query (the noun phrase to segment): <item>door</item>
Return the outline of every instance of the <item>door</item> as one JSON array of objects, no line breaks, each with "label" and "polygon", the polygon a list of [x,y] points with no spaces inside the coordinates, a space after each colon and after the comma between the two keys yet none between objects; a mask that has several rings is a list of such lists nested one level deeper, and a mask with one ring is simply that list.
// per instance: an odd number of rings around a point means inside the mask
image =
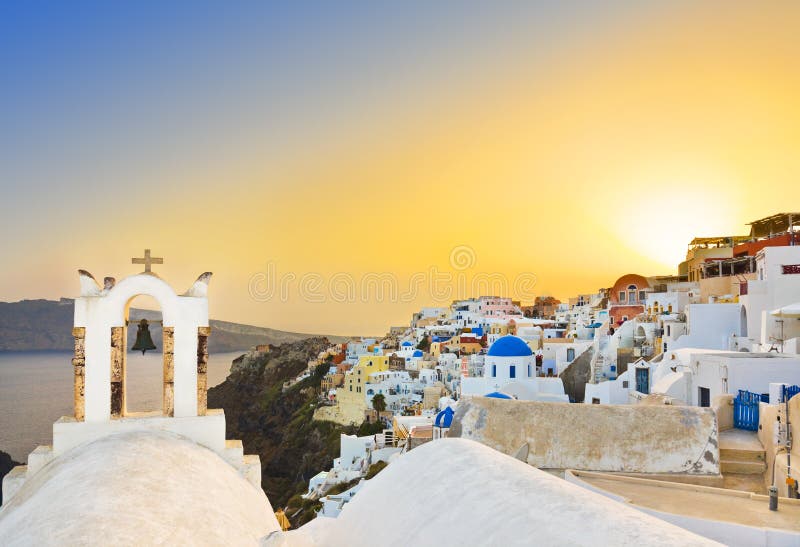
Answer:
[{"label": "door", "polygon": [[703,387],[699,387],[698,395],[699,407],[710,407],[710,389]]},{"label": "door", "polygon": [[649,368],[635,368],[636,378],[636,391],[645,394],[649,394]]}]

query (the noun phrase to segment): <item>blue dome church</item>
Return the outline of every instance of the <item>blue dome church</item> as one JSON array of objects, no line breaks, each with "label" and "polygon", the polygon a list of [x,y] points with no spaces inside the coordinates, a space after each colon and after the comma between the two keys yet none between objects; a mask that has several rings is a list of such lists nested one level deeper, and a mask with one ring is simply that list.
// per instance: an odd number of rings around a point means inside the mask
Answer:
[{"label": "blue dome church", "polygon": [[488,394],[498,392],[520,400],[559,401],[568,401],[560,378],[546,378],[537,376],[535,354],[524,339],[513,335],[507,335],[499,338],[492,344],[484,358],[483,377],[462,377],[461,390],[462,396],[484,396]]}]

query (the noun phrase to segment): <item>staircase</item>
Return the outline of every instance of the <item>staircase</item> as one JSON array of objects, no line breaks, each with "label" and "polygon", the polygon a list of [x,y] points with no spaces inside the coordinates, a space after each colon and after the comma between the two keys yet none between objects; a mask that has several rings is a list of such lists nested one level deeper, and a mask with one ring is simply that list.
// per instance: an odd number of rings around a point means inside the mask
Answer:
[{"label": "staircase", "polygon": [[720,432],[720,469],[722,474],[761,475],[766,471],[765,452],[755,432],[736,429]]},{"label": "staircase", "polygon": [[605,364],[605,359],[602,353],[597,353],[596,357],[593,362],[593,368],[592,373],[593,383],[598,384],[603,380],[603,371]]},{"label": "staircase", "polygon": [[605,367],[606,361],[604,353],[608,345],[609,337],[606,333],[598,337],[595,341],[595,352],[592,358],[591,365],[591,371],[590,378],[593,383],[597,384],[603,381],[603,372]]}]

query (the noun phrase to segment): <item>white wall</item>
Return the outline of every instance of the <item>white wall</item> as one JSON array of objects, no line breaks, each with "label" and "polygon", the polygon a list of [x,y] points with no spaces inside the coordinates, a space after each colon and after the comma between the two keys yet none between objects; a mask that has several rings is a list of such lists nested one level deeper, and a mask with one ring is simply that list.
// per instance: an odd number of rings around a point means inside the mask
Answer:
[{"label": "white wall", "polygon": [[686,307],[687,323],[687,333],[670,344],[670,349],[689,348],[702,348],[722,350],[728,350],[732,335],[741,336],[742,324],[741,304],[691,304]]},{"label": "white wall", "polygon": [[748,337],[768,345],[770,336],[779,336],[780,330],[773,317],[768,313],[783,306],[800,302],[800,274],[783,274],[782,269],[783,264],[800,264],[800,246],[788,246],[786,247],[765,247],[757,256],[758,279],[748,281],[748,294],[740,297],[740,301],[745,307],[747,311]]}]

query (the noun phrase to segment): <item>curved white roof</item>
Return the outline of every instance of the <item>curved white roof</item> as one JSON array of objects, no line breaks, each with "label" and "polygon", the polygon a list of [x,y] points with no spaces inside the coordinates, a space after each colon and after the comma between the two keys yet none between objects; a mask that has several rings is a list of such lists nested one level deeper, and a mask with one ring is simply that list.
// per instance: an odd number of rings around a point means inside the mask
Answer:
[{"label": "curved white roof", "polygon": [[255,545],[260,538],[280,528],[264,493],[250,484],[231,466],[210,450],[173,434],[149,432],[132,432],[107,437],[77,447],[54,460],[27,481],[11,500],[0,509],[0,545],[156,545],[220,544],[235,545]]},{"label": "curved white roof", "polygon": [[295,531],[274,534],[264,544],[268,546],[328,545],[368,546],[381,545],[496,545],[511,546],[544,545],[662,545],[719,545],[714,542],[608,498],[567,482],[476,442],[463,439],[444,439],[427,443],[399,458],[361,488],[336,519],[319,518]]}]

